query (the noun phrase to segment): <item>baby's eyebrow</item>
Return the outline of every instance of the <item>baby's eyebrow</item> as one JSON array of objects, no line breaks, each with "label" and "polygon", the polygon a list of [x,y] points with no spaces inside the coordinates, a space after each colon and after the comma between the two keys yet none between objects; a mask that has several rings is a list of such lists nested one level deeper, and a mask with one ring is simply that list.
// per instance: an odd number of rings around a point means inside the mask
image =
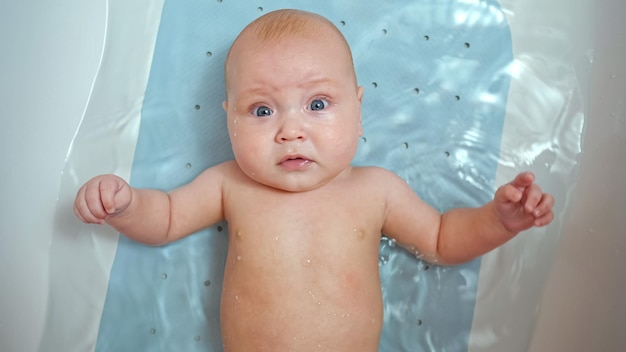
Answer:
[{"label": "baby's eyebrow", "polygon": [[337,86],[338,81],[331,78],[325,77],[318,77],[320,78],[305,79],[301,81],[298,85],[299,88],[307,88],[313,86],[325,85],[328,86]]},{"label": "baby's eyebrow", "polygon": [[274,87],[269,84],[265,83],[266,84],[257,83],[259,84],[250,84],[245,88],[238,92],[238,95],[247,97],[254,96],[261,96],[265,95],[269,92],[277,91],[279,89],[276,87]]}]

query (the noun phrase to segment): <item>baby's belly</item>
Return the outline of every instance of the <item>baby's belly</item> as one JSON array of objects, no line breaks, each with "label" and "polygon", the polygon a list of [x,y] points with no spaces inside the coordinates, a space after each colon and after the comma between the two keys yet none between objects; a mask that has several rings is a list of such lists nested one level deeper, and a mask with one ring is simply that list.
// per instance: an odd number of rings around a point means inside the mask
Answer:
[{"label": "baby's belly", "polygon": [[244,255],[236,249],[231,248],[226,268],[221,307],[222,333],[226,351],[377,351],[382,324],[382,303],[377,256],[363,253],[345,252],[343,257],[326,256],[322,252],[309,256],[285,254],[264,256],[251,253]]}]

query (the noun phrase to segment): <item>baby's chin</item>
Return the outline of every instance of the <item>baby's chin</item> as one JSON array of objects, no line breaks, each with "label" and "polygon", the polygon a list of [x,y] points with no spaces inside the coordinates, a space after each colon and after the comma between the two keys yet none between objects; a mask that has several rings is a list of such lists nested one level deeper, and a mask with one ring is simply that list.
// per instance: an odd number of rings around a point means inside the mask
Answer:
[{"label": "baby's chin", "polygon": [[312,191],[322,187],[327,184],[331,180],[320,179],[322,180],[300,180],[296,181],[292,180],[287,180],[265,179],[261,177],[258,177],[258,175],[246,173],[247,176],[255,182],[266,187],[271,188],[275,190],[280,191],[291,193],[300,193]]},{"label": "baby's chin", "polygon": [[272,182],[264,182],[256,181],[259,183],[267,187],[272,188],[276,190],[291,193],[301,193],[305,192],[312,191],[319,188],[324,186],[328,182],[322,182],[314,184],[287,184]]}]

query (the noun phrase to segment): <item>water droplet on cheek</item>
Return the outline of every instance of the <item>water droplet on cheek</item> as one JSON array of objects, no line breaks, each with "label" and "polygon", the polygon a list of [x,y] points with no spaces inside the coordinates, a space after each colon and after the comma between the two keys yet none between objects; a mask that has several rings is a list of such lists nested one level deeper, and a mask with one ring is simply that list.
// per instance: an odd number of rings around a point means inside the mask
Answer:
[{"label": "water droplet on cheek", "polygon": [[310,258],[306,258],[302,260],[301,265],[304,267],[310,267],[311,263],[312,262]]}]

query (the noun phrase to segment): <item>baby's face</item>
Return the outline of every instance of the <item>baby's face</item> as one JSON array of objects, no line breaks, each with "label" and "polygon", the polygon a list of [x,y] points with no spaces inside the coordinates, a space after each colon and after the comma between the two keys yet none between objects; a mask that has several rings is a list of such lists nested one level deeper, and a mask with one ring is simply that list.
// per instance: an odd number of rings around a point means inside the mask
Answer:
[{"label": "baby's face", "polygon": [[359,138],[362,133],[361,122],[361,107],[362,87],[357,87],[350,56],[343,43],[333,31],[323,29],[319,32],[306,38],[283,38],[280,42],[249,37],[240,38],[232,50],[226,70],[227,82],[227,101],[223,102],[227,113],[229,134],[236,160],[243,172],[256,181],[275,188],[294,192],[311,190],[322,186],[348,170],[357,148]]}]

